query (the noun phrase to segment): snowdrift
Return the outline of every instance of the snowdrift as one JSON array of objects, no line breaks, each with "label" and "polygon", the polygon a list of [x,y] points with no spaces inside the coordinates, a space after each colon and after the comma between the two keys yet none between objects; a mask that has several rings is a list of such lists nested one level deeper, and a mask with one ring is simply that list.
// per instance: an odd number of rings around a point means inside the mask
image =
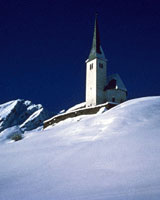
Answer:
[{"label": "snowdrift", "polygon": [[145,200],[159,200],[160,196],[160,101],[160,97],[147,97],[138,99],[131,100],[113,108],[106,112],[102,111],[97,114],[88,116],[81,116],[63,121],[53,127],[49,127],[47,130],[40,132],[33,132],[29,134],[22,140],[12,143],[2,143],[0,147],[0,200],[36,200],[49,200],[53,199],[58,200]]}]

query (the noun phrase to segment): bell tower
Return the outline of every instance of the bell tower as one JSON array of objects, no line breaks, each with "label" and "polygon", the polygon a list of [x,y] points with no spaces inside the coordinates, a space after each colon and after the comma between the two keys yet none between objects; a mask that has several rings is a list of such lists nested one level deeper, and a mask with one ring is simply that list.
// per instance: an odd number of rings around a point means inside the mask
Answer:
[{"label": "bell tower", "polygon": [[103,52],[102,48],[100,44],[100,38],[98,26],[97,15],[96,16],[95,21],[93,38],[92,47],[88,58],[86,61],[86,107],[93,106],[107,102],[106,101],[106,93],[104,90],[105,85],[106,87],[107,79],[107,61]]}]

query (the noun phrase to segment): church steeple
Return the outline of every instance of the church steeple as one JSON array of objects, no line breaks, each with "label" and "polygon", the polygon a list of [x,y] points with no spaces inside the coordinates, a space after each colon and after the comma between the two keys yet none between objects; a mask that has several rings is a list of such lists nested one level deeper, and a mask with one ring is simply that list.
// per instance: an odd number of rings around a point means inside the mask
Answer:
[{"label": "church steeple", "polygon": [[93,106],[107,102],[106,101],[106,94],[104,90],[105,85],[106,87],[107,77],[107,61],[105,58],[100,42],[100,36],[98,26],[97,16],[96,15],[95,21],[93,38],[92,47],[90,52],[89,57],[86,61],[86,106]]},{"label": "church steeple", "polygon": [[100,37],[98,25],[97,15],[96,13],[94,28],[94,32],[93,37],[92,46],[88,59],[88,61],[92,60],[99,57],[100,59],[100,57],[104,59],[105,59],[105,57],[103,51],[101,47],[100,41]]}]

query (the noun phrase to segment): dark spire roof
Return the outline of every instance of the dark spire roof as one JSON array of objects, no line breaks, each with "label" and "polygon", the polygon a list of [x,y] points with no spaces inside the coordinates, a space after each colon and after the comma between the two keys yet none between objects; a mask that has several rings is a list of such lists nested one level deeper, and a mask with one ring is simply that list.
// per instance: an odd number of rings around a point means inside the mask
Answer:
[{"label": "dark spire roof", "polygon": [[94,29],[93,39],[92,46],[89,56],[88,60],[91,60],[95,58],[100,56],[101,57],[105,58],[103,52],[103,51],[100,44],[100,36],[98,26],[97,13],[96,15]]}]

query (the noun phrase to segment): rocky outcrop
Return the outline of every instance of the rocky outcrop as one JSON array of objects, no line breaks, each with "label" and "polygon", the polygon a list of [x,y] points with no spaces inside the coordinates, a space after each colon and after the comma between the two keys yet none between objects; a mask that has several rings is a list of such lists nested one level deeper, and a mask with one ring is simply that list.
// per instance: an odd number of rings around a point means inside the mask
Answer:
[{"label": "rocky outcrop", "polygon": [[[50,117],[47,111],[43,108],[41,104],[33,104],[31,101],[19,99],[17,100],[11,101],[0,105],[0,132],[4,134],[8,129],[11,134],[11,132],[15,132],[15,130],[21,133],[22,133],[26,131],[32,130],[38,127],[43,125],[43,121]],[[16,130],[15,128],[16,126]]]}]

